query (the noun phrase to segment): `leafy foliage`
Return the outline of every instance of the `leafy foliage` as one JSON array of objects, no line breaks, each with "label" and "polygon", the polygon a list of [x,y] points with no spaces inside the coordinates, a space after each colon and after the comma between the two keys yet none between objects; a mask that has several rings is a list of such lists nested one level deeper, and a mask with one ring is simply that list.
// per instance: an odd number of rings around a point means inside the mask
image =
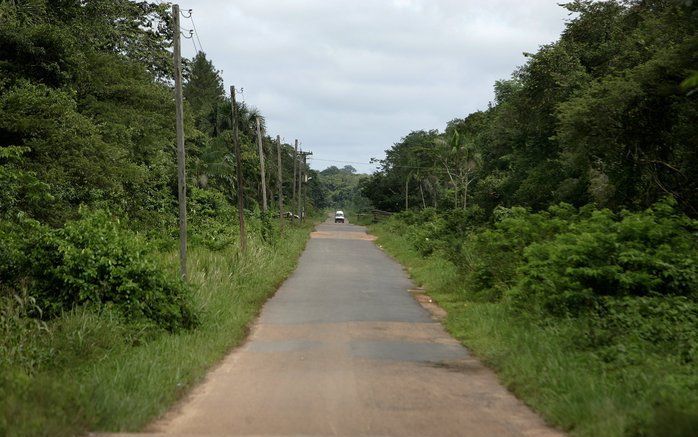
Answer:
[{"label": "leafy foliage", "polygon": [[12,146],[0,149],[0,186],[4,187],[0,195],[0,203],[3,207],[0,219],[7,219],[23,211],[38,209],[41,202],[50,202],[54,198],[48,193],[50,186],[40,181],[34,172],[28,171],[21,168],[23,156],[30,149]]},{"label": "leafy foliage", "polygon": [[328,207],[343,210],[360,210],[368,208],[368,203],[361,193],[360,186],[362,180],[366,179],[368,175],[357,174],[355,169],[350,165],[346,165],[341,169],[335,166],[331,166],[317,173],[317,190],[311,191],[311,195],[314,205],[320,208]]},{"label": "leafy foliage", "polygon": [[183,94],[185,98],[194,112],[206,116],[213,111],[216,106],[223,102],[223,97],[225,94],[223,87],[223,82],[219,71],[216,70],[211,61],[207,59],[205,53],[199,51],[188,66],[187,71],[188,78],[183,89]]},{"label": "leafy foliage", "polygon": [[669,202],[658,204],[643,213],[624,212],[618,217],[607,210],[594,211],[590,216],[571,223],[547,241],[534,242],[525,248],[523,261],[518,272],[519,278],[512,291],[512,299],[517,307],[539,306],[546,314],[559,315],[579,314],[594,310],[605,297],[645,297],[682,296],[696,303],[698,284],[698,222],[676,212]]},{"label": "leafy foliage", "polygon": [[695,300],[698,287],[698,222],[677,211],[675,201],[665,200],[642,212],[624,211],[618,214],[589,207],[577,209],[567,204],[560,204],[536,213],[521,207],[495,209],[495,222],[490,226],[476,215],[456,214],[452,211],[443,212],[430,208],[417,212],[405,212],[394,216],[384,225],[392,232],[403,236],[423,257],[439,254],[454,263],[465,280],[465,288],[472,298],[496,301],[507,298],[517,310],[537,315],[578,315],[596,310],[601,298],[643,296],[647,297],[680,296]]},{"label": "leafy foliage", "polygon": [[497,206],[525,206],[539,211],[562,201],[579,207],[591,202],[616,211],[622,209],[643,210],[669,194],[677,200],[681,209],[692,216],[697,214],[698,148],[695,124],[698,93],[692,92],[691,85],[698,60],[698,15],[696,2],[660,1],[599,1],[577,0],[564,5],[572,14],[559,40],[527,55],[529,61],[507,80],[499,81],[494,86],[495,99],[488,108],[449,122],[444,131],[414,131],[386,151],[381,170],[363,184],[363,192],[376,207],[390,211],[431,206],[443,208],[477,205],[490,215]]},{"label": "leafy foliage", "polygon": [[78,306],[89,304],[99,307],[113,306],[129,319],[147,321],[160,328],[172,331],[195,326],[196,318],[189,302],[187,287],[183,283],[168,276],[149,254],[149,246],[144,239],[124,229],[105,211],[83,212],[80,219],[66,223],[65,227],[58,229],[50,229],[34,221],[27,221],[20,226],[5,230],[2,236],[14,250],[4,252],[10,262],[0,270],[0,278],[8,291],[29,288],[36,303],[34,315],[46,319],[55,317]]},{"label": "leafy foliage", "polygon": [[213,250],[220,250],[238,241],[238,233],[237,212],[226,200],[221,192],[192,188],[189,201],[191,236],[192,243],[205,246]]}]

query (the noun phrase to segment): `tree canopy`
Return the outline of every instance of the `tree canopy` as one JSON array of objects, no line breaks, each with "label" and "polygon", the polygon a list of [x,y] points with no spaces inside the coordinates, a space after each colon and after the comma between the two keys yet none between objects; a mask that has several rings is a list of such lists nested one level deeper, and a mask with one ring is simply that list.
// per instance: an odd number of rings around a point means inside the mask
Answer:
[{"label": "tree canopy", "polygon": [[698,114],[697,94],[690,90],[690,79],[698,62],[698,15],[696,3],[659,0],[629,1],[598,1],[577,0],[564,5],[572,15],[558,41],[543,46],[535,53],[526,54],[528,61],[507,80],[498,81],[494,86],[495,98],[488,108],[449,122],[444,131],[412,132],[387,151],[380,171],[363,183],[363,191],[377,207],[393,210],[428,206],[461,207],[471,206],[490,211],[496,206],[526,205],[538,210],[562,201],[578,205],[593,203],[601,207],[643,209],[666,196],[675,197],[684,211],[692,215],[698,214],[698,136],[695,131]]}]

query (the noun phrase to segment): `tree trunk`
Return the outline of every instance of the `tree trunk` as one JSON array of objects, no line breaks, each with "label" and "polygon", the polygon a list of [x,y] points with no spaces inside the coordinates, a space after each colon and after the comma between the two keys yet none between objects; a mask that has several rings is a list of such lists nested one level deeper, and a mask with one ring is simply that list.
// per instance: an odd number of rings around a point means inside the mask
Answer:
[{"label": "tree trunk", "polygon": [[405,210],[406,212],[409,208],[409,175],[408,175],[405,182]]},{"label": "tree trunk", "polygon": [[426,207],[425,199],[423,191],[422,182],[420,181],[419,185],[421,198],[423,207],[424,210]]}]

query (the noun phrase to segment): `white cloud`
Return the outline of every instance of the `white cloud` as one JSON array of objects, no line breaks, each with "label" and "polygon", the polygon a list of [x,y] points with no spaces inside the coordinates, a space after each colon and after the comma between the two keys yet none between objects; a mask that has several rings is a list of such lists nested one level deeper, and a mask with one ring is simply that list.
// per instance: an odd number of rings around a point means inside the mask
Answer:
[{"label": "white cloud", "polygon": [[[258,108],[266,117],[269,134],[278,134],[290,141],[298,137],[318,160],[312,166],[322,168],[333,163],[319,159],[366,162],[372,157],[383,157],[383,151],[412,130],[443,128],[447,121],[485,107],[493,97],[492,86],[495,80],[508,77],[515,68],[525,62],[522,52],[536,50],[538,46],[555,40],[563,27],[566,12],[553,1],[471,0],[275,0],[238,0],[234,2],[191,0],[181,4],[182,8],[192,8],[203,46],[208,56],[223,73],[226,84],[244,88],[246,102]],[[370,171],[371,165],[355,165],[359,170]],[[193,55],[193,46],[186,54]]]}]

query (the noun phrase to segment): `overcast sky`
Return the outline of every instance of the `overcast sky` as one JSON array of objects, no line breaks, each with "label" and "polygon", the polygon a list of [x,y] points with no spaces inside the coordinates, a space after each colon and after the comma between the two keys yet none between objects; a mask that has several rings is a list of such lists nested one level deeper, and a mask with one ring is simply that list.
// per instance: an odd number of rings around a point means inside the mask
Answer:
[{"label": "overcast sky", "polygon": [[[226,91],[231,84],[244,89],[243,100],[261,111],[266,118],[268,134],[280,135],[289,143],[298,137],[304,149],[314,152],[312,168],[321,169],[331,165],[343,166],[347,160],[361,172],[371,172],[375,166],[355,163],[384,157],[384,151],[414,129],[443,129],[448,121],[486,107],[493,98],[493,84],[495,80],[509,77],[514,69],[525,62],[522,52],[535,52],[539,46],[557,40],[568,14],[555,0],[215,0],[185,0],[180,5],[185,10],[191,8],[203,49],[223,75]],[[189,57],[194,55],[193,42],[183,40],[183,55]],[[182,19],[182,27],[191,27],[190,20]]]}]

